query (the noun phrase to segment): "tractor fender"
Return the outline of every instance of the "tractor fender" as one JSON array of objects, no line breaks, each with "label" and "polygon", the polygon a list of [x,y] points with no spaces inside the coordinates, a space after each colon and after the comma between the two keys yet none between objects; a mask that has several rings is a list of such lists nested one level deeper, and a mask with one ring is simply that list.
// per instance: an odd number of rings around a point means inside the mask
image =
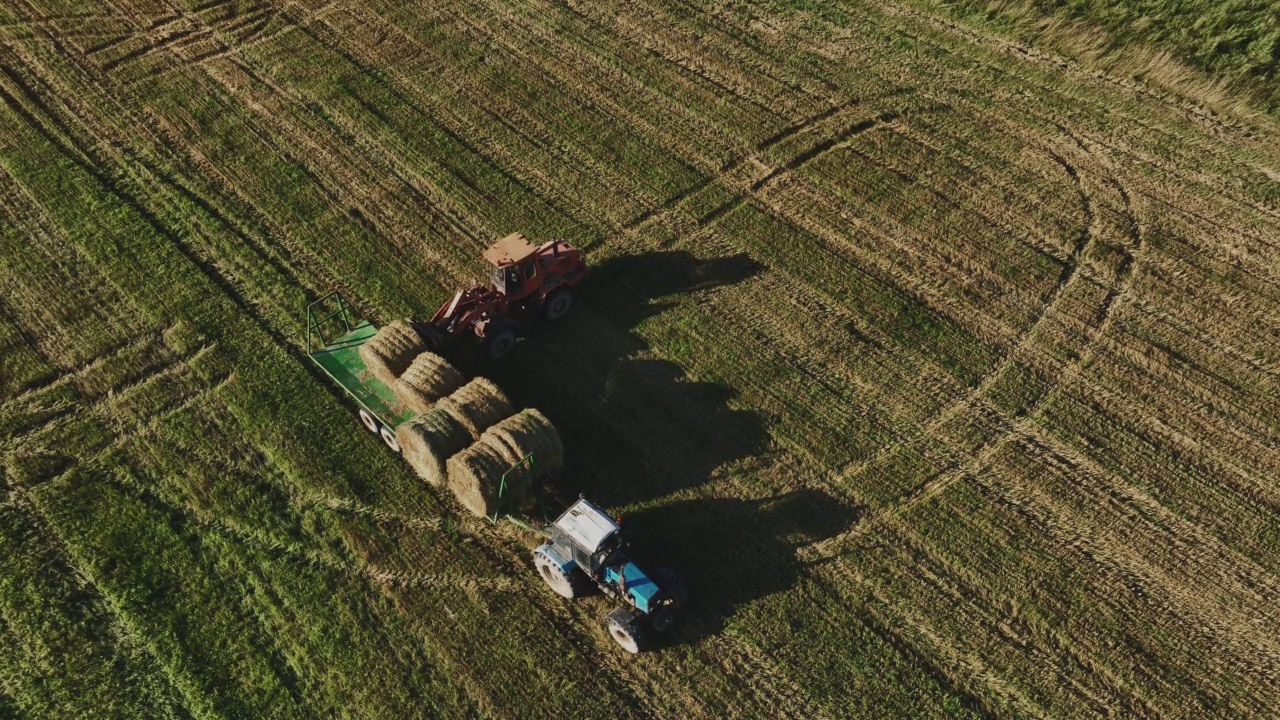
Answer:
[{"label": "tractor fender", "polygon": [[556,273],[557,274],[548,275],[544,280],[537,293],[537,298],[539,302],[545,301],[546,298],[556,291],[567,286],[563,275]]},{"label": "tractor fender", "polygon": [[547,542],[535,549],[534,554],[543,556],[556,565],[567,575],[571,571],[577,567],[576,562],[572,559],[566,559],[557,551],[553,544]]}]

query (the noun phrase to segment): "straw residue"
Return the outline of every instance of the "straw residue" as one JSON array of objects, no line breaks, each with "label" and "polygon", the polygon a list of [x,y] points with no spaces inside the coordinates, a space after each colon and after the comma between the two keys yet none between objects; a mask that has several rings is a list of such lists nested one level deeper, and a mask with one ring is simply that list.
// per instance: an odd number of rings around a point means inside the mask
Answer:
[{"label": "straw residue", "polygon": [[467,447],[471,440],[470,434],[450,413],[438,408],[429,410],[398,427],[397,436],[404,457],[422,479],[433,485],[442,485],[446,479],[446,462],[453,456]]},{"label": "straw residue", "polygon": [[359,355],[370,372],[378,379],[390,386],[410,366],[414,359],[424,348],[424,344],[418,333],[405,320],[397,320],[379,329],[373,337],[359,347]]},{"label": "straw residue", "polygon": [[[527,409],[486,430],[476,442],[447,461],[448,485],[460,503],[476,515],[490,515],[499,510],[518,508],[529,496],[535,475],[539,476],[559,469],[563,463],[563,447],[557,431],[547,418],[536,410]],[[506,495],[503,506],[499,508],[499,493],[504,472],[506,475]],[[515,466],[531,454],[531,461]]]},{"label": "straw residue", "polygon": [[413,411],[422,412],[432,407],[436,401],[459,389],[466,380],[462,373],[440,356],[430,352],[421,352],[395,382],[393,388],[398,398]]},{"label": "straw residue", "polygon": [[452,414],[470,433],[473,439],[478,439],[483,432],[503,419],[512,415],[514,411],[506,395],[491,381],[485,378],[477,377],[448,396],[439,400],[436,406]]}]

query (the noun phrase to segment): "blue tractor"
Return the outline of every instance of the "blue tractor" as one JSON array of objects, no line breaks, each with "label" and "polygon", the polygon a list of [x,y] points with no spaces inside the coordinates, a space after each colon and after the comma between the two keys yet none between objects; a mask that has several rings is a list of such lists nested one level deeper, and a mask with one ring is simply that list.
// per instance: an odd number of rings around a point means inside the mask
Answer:
[{"label": "blue tractor", "polygon": [[624,649],[631,653],[639,653],[652,639],[651,631],[664,632],[673,624],[675,612],[681,610],[688,601],[688,593],[672,571],[660,567],[648,574],[629,559],[621,525],[595,504],[581,497],[549,527],[549,539],[534,550],[534,562],[538,572],[554,592],[568,599],[583,596],[596,588],[620,604],[607,617],[609,635]]}]

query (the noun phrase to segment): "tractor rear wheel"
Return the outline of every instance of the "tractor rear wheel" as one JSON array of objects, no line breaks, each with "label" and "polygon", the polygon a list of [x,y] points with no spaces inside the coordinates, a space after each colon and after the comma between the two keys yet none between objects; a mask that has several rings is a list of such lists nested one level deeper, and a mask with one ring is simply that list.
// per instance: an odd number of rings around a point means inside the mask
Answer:
[{"label": "tractor rear wheel", "polygon": [[618,607],[607,616],[608,631],[611,637],[626,651],[633,654],[639,653],[645,648],[647,639],[645,635],[643,627],[632,613],[625,608]]},{"label": "tractor rear wheel", "polygon": [[509,320],[505,322],[496,321],[487,328],[485,339],[485,346],[489,357],[493,360],[500,359],[512,350],[516,342],[515,323]]},{"label": "tractor rear wheel", "polygon": [[568,288],[560,288],[549,295],[544,302],[544,308],[543,313],[546,320],[550,321],[554,321],[565,315],[569,310],[572,304],[573,296]]},{"label": "tractor rear wheel", "polygon": [[534,557],[538,573],[552,590],[559,595],[567,599],[572,599],[586,595],[589,589],[585,578],[580,570],[574,568],[566,572],[556,563],[552,559],[541,553],[535,552]]},{"label": "tractor rear wheel", "polygon": [[395,432],[386,426],[380,426],[379,435],[387,446],[394,452],[398,454],[401,453],[401,447],[397,439]]},{"label": "tractor rear wheel", "polygon": [[373,433],[377,434],[379,431],[379,424],[377,420],[370,411],[364,408],[360,408],[358,412],[359,419],[366,429]]}]

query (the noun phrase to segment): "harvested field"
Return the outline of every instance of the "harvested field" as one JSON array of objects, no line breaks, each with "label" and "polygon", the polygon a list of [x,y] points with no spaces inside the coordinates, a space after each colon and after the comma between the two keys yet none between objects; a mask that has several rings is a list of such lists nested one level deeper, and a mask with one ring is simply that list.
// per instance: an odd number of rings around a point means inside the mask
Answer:
[{"label": "harvested field", "polygon": [[463,385],[448,396],[440,399],[437,406],[451,415],[466,428],[473,440],[478,439],[485,430],[515,413],[505,393],[487,378],[477,377]]},{"label": "harvested field", "polygon": [[[417,412],[423,412],[434,406],[437,401],[449,395],[460,388],[466,381],[462,373],[445,359],[438,355],[427,351],[421,351],[394,381],[393,388],[397,398],[409,408]],[[383,334],[381,329],[375,339]]]},{"label": "harvested field", "polygon": [[[0,717],[1002,717],[1270,718],[1280,704],[1280,139],[1273,17],[1266,4],[916,0],[801,2],[394,0],[15,0],[0,7]],[[524,338],[501,363],[484,362],[467,337],[443,352],[461,374],[428,382],[418,406],[436,408],[400,439],[424,478],[354,421],[355,403],[305,356],[302,308],[333,289],[385,327],[364,358],[392,386],[423,348],[403,317],[421,318],[487,271],[478,258],[489,241],[515,231],[581,246],[592,271],[564,320],[523,324]],[[491,509],[492,478],[527,448],[560,464],[557,488],[623,514],[641,560],[675,569],[694,601],[654,653],[623,657],[605,631],[603,598],[564,603],[531,572],[526,535],[471,516]],[[511,407],[539,407],[560,438],[538,445],[522,422]],[[461,496],[432,481],[459,469],[475,479]]]}]

